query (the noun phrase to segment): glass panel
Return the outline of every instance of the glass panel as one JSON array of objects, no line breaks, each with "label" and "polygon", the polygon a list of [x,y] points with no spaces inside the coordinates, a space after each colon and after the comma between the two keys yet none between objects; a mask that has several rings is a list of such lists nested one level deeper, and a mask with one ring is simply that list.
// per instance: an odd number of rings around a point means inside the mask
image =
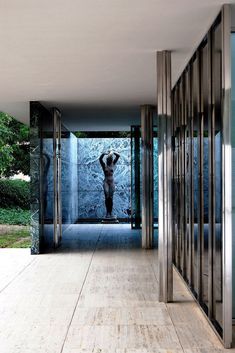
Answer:
[{"label": "glass panel", "polygon": [[62,125],[61,148],[61,157],[62,171],[61,175],[62,183],[61,197],[62,203],[62,216],[63,230],[65,230],[69,224],[77,223],[78,215],[78,145],[76,136],[70,132]]},{"label": "glass panel", "polygon": [[203,223],[202,246],[202,300],[208,308],[208,274],[209,276],[208,267],[209,262],[208,253],[208,244],[209,216],[208,212],[209,196],[209,162],[208,127],[208,101],[209,97],[208,88],[209,87],[208,82],[208,44],[206,44],[202,50],[201,57],[202,68],[201,71],[201,78],[202,80],[201,85],[203,120],[203,182]]},{"label": "glass panel", "polygon": [[43,116],[42,119],[42,175],[43,195],[44,217],[44,240],[45,246],[50,248],[53,247],[53,221],[54,199],[54,192],[53,194],[54,186],[54,179],[53,156],[53,120],[52,116],[48,112],[48,116]]},{"label": "glass panel", "polygon": [[[210,307],[210,319],[221,336],[223,332],[222,327],[222,319],[223,295],[222,286],[223,282],[222,241],[222,102],[222,53],[221,46],[222,40],[220,16],[208,35],[209,44],[204,41],[194,55],[192,59],[173,90],[173,114],[174,138],[175,144],[173,158],[173,183],[174,187],[173,198],[174,242],[174,260],[179,271],[184,275],[184,245],[186,248],[186,279],[199,303],[207,314]],[[186,91],[182,90],[182,81],[185,77]],[[184,123],[184,109],[186,109],[186,127]],[[212,55],[212,62],[209,61],[210,50]],[[185,231],[184,226],[184,214],[185,216]],[[185,244],[181,244],[181,238]],[[184,200],[184,191],[186,196]]]},{"label": "glass panel", "polygon": [[198,57],[193,63],[193,67],[192,71],[193,73],[193,85],[192,89],[193,97],[192,95],[193,101],[193,164],[192,168],[193,178],[193,237],[194,241],[192,249],[193,267],[192,272],[193,270],[193,288],[195,292],[195,295],[198,295],[197,277],[198,271],[198,238],[199,224],[198,213],[199,187],[198,189],[199,183],[199,147],[198,143],[199,137],[199,126],[198,111],[199,101],[198,86],[199,82],[198,61]]},{"label": "glass panel", "polygon": [[191,94],[190,69],[188,69],[186,73],[186,98],[185,96],[186,102],[186,126],[185,139],[186,137],[185,144],[185,184],[186,182],[185,193],[186,193],[185,198],[186,205],[185,209],[186,215],[185,213],[186,221],[186,259],[187,257],[186,264],[186,278],[188,283],[191,283],[191,224],[191,187],[192,185],[191,180],[192,176],[191,163],[191,143],[192,139],[191,132]]},{"label": "glass panel", "polygon": [[222,281],[222,112],[221,108],[222,84],[222,72],[221,67],[222,63],[221,58],[221,26],[217,26],[213,33],[213,51],[212,55],[213,61],[213,86],[212,88],[213,92],[214,114],[214,157],[215,155],[214,166],[215,181],[214,190],[215,205],[214,216],[215,223],[214,240],[214,292],[216,305],[214,314],[217,322],[222,326],[222,304],[223,300]]},{"label": "glass panel", "polygon": [[131,220],[133,228],[140,228],[141,224],[141,167],[141,139],[140,126],[132,126],[131,129],[131,197],[132,211],[132,215]]},{"label": "glass panel", "polygon": [[175,157],[176,163],[175,167],[176,171],[176,178],[175,193],[174,198],[175,196],[175,204],[176,216],[175,214],[176,220],[176,255],[175,253],[176,259],[176,263],[179,267],[180,261],[180,170],[179,166],[180,162],[179,152],[180,154],[179,137],[179,128],[177,128],[175,139]]}]

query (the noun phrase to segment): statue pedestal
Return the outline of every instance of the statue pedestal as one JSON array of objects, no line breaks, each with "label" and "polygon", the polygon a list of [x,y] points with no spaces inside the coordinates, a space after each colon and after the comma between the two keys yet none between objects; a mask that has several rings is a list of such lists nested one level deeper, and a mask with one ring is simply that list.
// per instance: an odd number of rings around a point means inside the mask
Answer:
[{"label": "statue pedestal", "polygon": [[116,216],[109,216],[111,217],[106,217],[102,219],[101,223],[104,224],[115,224],[119,223],[119,222]]}]

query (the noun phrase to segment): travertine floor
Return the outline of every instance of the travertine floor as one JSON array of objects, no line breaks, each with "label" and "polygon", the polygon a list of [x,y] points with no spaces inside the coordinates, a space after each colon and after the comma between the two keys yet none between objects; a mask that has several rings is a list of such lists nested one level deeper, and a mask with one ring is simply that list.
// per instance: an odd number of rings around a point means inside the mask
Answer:
[{"label": "travertine floor", "polygon": [[211,353],[224,351],[221,344],[175,272],[174,277],[174,303],[166,305],[158,302],[157,257],[157,250],[145,251],[140,248],[140,234],[136,231],[131,231],[127,225],[110,226],[106,225],[73,225],[66,230],[62,247],[55,253],[31,257],[28,249],[0,249],[0,353],[7,353],[154,353],[158,352],[165,353]]}]

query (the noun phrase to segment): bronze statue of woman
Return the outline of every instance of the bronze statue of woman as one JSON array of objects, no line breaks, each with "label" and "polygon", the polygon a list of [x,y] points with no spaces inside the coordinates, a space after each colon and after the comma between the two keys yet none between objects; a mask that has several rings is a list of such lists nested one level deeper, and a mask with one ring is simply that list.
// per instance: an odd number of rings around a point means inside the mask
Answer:
[{"label": "bronze statue of woman", "polygon": [[[120,156],[117,152],[107,151],[109,152],[102,153],[99,159],[101,165],[104,173],[105,178],[103,183],[103,187],[105,196],[106,214],[106,218],[114,218],[112,211],[113,209],[113,196],[115,191],[114,174],[115,166]],[[104,162],[104,156],[107,155],[106,162]]]}]

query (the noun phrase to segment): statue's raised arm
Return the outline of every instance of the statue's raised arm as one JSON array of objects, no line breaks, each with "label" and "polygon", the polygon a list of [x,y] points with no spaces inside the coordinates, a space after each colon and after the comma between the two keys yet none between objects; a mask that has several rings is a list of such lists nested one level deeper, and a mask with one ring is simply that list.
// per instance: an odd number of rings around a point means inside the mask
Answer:
[{"label": "statue's raised arm", "polygon": [[114,166],[116,164],[120,157],[120,154],[117,152],[113,152],[113,153],[115,156],[115,158],[113,162]]},{"label": "statue's raised arm", "polygon": [[101,165],[103,170],[105,169],[105,162],[103,160],[104,156],[108,154],[109,153],[103,152],[105,153],[102,153],[99,159],[99,161]]}]

